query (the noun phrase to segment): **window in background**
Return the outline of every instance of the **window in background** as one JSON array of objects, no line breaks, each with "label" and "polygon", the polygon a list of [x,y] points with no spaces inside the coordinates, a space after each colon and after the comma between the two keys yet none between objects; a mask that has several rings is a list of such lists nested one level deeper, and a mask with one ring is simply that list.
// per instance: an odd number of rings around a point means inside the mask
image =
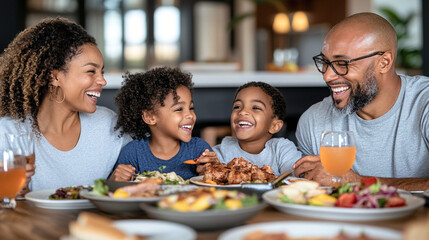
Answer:
[{"label": "window in background", "polygon": [[55,17],[59,15],[66,17],[74,21],[78,22],[77,12],[78,6],[78,0],[33,0],[31,1],[27,1],[27,10],[28,12],[26,18],[26,27],[32,26],[36,24],[41,20],[47,17]]},{"label": "window in background", "polygon": [[154,13],[154,41],[155,55],[156,63],[162,65],[177,65],[179,61],[179,57],[180,23],[180,12],[178,8],[175,4],[177,4],[177,1],[168,1],[162,0],[158,2],[158,6]]},{"label": "window in background", "polygon": [[146,1],[138,0],[128,0],[124,2],[124,45],[125,43],[124,51],[124,55],[125,69],[130,70],[136,69],[140,70],[147,66],[147,46],[146,42],[147,36],[147,26]]},{"label": "window in background", "polygon": [[[102,36],[104,40],[104,46],[100,46],[100,48],[104,54],[104,59],[105,69],[115,69],[123,64],[123,46],[122,42],[123,36],[122,22],[121,9],[121,2],[118,0],[105,0],[104,3],[103,26],[104,31]],[[100,35],[92,34],[98,39],[100,39]]]}]

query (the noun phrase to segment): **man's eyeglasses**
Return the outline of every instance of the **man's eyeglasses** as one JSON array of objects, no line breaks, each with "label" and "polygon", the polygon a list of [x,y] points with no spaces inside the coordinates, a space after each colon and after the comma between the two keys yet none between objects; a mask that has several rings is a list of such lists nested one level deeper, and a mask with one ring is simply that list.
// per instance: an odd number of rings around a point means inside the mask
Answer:
[{"label": "man's eyeglasses", "polygon": [[380,51],[378,51],[364,56],[348,60],[340,60],[328,61],[324,56],[322,53],[318,55],[313,57],[313,59],[317,68],[320,73],[324,74],[327,70],[329,66],[330,66],[337,75],[342,76],[347,75],[348,71],[348,64],[352,62],[371,57],[377,55],[382,55],[386,52]]}]

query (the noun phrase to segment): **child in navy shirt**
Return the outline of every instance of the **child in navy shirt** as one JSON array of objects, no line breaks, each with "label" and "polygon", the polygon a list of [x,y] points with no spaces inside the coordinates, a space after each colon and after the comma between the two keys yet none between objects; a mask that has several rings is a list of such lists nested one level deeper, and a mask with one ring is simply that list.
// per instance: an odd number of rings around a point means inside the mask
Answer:
[{"label": "child in navy shirt", "polygon": [[121,134],[129,134],[134,140],[126,145],[121,152],[110,179],[117,181],[129,181],[134,173],[158,170],[162,167],[164,172],[174,172],[186,180],[196,175],[196,165],[183,164],[184,161],[200,157],[206,149],[212,151],[208,143],[199,138],[191,136],[196,119],[191,92],[192,86],[191,75],[183,72],[177,68],[162,67],[150,70],[144,73],[126,74],[124,84],[116,98],[116,103],[119,109],[118,121],[115,129],[122,129]]}]

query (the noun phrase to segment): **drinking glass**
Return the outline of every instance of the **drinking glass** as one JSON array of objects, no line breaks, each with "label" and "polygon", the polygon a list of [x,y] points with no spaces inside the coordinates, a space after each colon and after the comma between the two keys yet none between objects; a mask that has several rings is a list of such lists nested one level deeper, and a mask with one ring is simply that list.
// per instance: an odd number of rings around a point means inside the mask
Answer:
[{"label": "drinking glass", "polygon": [[34,142],[34,136],[33,132],[23,132],[25,133],[13,134],[6,134],[9,144],[15,156],[21,156],[25,157],[27,163],[29,164],[33,164],[35,163]]},{"label": "drinking glass", "polygon": [[0,199],[2,208],[14,208],[16,205],[15,198],[18,193],[24,185],[26,176],[26,172],[25,168],[26,162],[25,157],[21,155],[15,155],[10,140],[10,134],[2,134],[0,137]]},{"label": "drinking glass", "polygon": [[356,153],[356,147],[355,142],[354,135],[352,131],[324,131],[321,136],[320,151],[320,156],[322,164],[328,173],[332,175],[332,185],[337,185],[341,182],[341,178],[350,170],[354,162]]}]

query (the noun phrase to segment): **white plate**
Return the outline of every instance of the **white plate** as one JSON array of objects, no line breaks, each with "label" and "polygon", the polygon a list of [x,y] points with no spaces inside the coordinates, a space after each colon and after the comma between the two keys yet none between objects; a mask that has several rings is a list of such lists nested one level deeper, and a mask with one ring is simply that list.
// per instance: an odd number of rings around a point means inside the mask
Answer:
[{"label": "white plate", "polygon": [[286,222],[273,222],[258,224],[253,224],[231,229],[221,234],[218,240],[237,240],[244,239],[244,236],[255,231],[262,231],[268,233],[285,233],[288,237],[295,238],[332,238],[338,235],[342,231],[353,238],[359,236],[362,232],[371,238],[381,239],[398,240],[402,239],[401,233],[397,231],[384,228],[362,225],[338,223],[314,222],[284,221]]},{"label": "white plate", "polygon": [[268,205],[265,203],[259,203],[259,204],[234,210],[209,210],[198,212],[181,212],[172,210],[162,209],[152,204],[141,204],[140,206],[150,217],[162,220],[170,221],[184,224],[198,230],[206,231],[209,230],[215,230],[229,228],[241,225],[264,209]]},{"label": "white plate", "polygon": [[184,240],[192,240],[196,239],[197,234],[193,229],[187,226],[181,224],[155,220],[119,220],[114,222],[114,226],[118,228],[124,232],[128,234],[138,234],[146,237],[150,240],[177,239]]},{"label": "white plate", "polygon": [[83,209],[94,208],[94,205],[90,201],[86,199],[66,200],[50,200],[49,197],[50,195],[55,193],[57,189],[45,189],[47,190],[42,190],[30,192],[25,195],[25,200],[32,202],[36,206],[41,208],[54,209]]},{"label": "white plate", "polygon": [[402,195],[400,196],[406,199],[407,206],[402,207],[370,209],[366,208],[351,208],[329,207],[325,207],[305,205],[285,203],[283,203],[277,200],[278,188],[264,193],[262,197],[265,201],[284,213],[301,216],[316,218],[335,220],[365,221],[393,219],[407,216],[413,213],[418,208],[424,205],[424,199],[418,197],[406,195]]},{"label": "white plate", "polygon": [[190,182],[197,185],[201,186],[212,187],[232,188],[240,187],[241,185],[242,184],[237,184],[219,185],[212,184],[201,182],[204,176],[196,176],[191,178],[190,177]]},{"label": "white plate", "polygon": [[141,210],[139,206],[140,203],[151,203],[156,202],[162,199],[162,196],[143,198],[145,197],[125,198],[115,198],[107,196],[102,196],[95,194],[91,191],[85,190],[80,191],[80,195],[85,198],[92,202],[98,209],[105,212],[114,213],[130,212],[137,211]]},{"label": "white plate", "polygon": [[[198,176],[190,178],[190,182],[197,185],[201,186],[212,187],[233,188],[239,187],[242,185],[240,184],[233,184],[221,185],[217,185],[201,182],[204,176]],[[293,177],[290,176],[283,180],[286,184],[290,184],[291,182],[288,180],[295,181],[302,180],[306,180],[308,179]]]}]

